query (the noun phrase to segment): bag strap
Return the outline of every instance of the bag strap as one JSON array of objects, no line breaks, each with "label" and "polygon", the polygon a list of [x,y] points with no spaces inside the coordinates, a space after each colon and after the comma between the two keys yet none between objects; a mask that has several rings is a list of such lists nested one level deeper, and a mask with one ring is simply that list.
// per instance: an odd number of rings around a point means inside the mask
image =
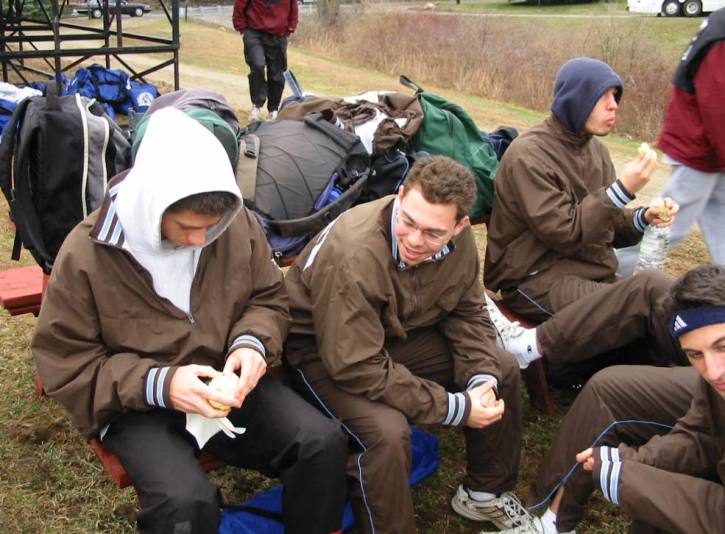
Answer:
[{"label": "bag strap", "polygon": [[51,110],[60,111],[60,106],[59,97],[56,83],[55,78],[52,83],[48,83],[46,86],[45,96],[46,100],[46,108]]},{"label": "bag strap", "polygon": [[241,191],[243,199],[253,204],[255,199],[257,169],[259,160],[260,138],[256,135],[247,132],[241,139],[239,148],[240,156],[238,160],[235,172],[237,183]]},{"label": "bag strap", "polygon": [[367,183],[369,176],[369,171],[359,175],[355,182],[337,199],[333,202],[325,206],[318,211],[305,217],[281,221],[275,220],[268,220],[269,227],[278,234],[284,237],[295,237],[307,234],[313,234],[318,232],[342,213],[348,209],[359,196]]},{"label": "bag strap", "polygon": [[405,75],[400,75],[399,82],[404,86],[414,90],[418,94],[424,92],[424,89],[418,84]]},{"label": "bag strap", "polygon": [[19,261],[22,247],[22,241],[20,237],[19,233],[16,228],[11,255],[11,259],[15,261]]},{"label": "bag strap", "polygon": [[0,171],[0,186],[7,199],[9,204],[14,198],[14,166],[16,142],[19,134],[18,129],[24,118],[29,104],[32,99],[39,97],[24,98],[19,102],[6,127],[0,145],[0,160],[5,164]]},{"label": "bag strap", "polygon": [[[31,156],[31,137],[39,132],[35,131],[23,132],[18,130],[14,134],[23,138],[15,145],[17,149],[12,167],[12,190],[13,198],[11,204],[11,213],[17,229],[23,244],[31,253],[46,274],[50,274],[52,267],[53,259],[46,249],[43,239],[39,216],[34,205],[32,189],[28,172]],[[51,104],[59,105],[57,99]],[[47,97],[43,100],[48,103]],[[24,103],[31,99],[25,99]]]},{"label": "bag strap", "polygon": [[16,261],[20,259],[20,255],[23,242],[20,229],[23,224],[22,215],[17,212],[16,189],[16,159],[15,152],[17,144],[17,139],[20,134],[19,127],[24,119],[28,106],[33,98],[39,97],[26,98],[19,102],[5,130],[0,148],[0,160],[5,164],[0,171],[0,186],[6,197],[10,210],[10,216],[15,226],[15,233],[11,255],[11,259]]}]

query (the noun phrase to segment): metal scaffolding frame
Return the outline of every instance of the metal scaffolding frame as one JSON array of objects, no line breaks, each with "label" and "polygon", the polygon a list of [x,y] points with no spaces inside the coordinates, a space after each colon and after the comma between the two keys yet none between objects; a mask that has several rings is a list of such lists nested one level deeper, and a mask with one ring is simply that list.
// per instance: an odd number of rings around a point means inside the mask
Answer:
[{"label": "metal scaffolding frame", "polygon": [[[0,63],[2,70],[2,79],[7,82],[10,69],[17,74],[24,83],[28,83],[27,73],[32,72],[54,77],[60,89],[61,74],[94,56],[105,56],[105,68],[110,68],[111,57],[117,60],[130,74],[131,78],[144,82],[146,75],[172,65],[174,70],[174,88],[179,90],[179,53],[180,41],[179,18],[179,0],[159,0],[160,6],[171,27],[171,39],[127,32],[123,28],[120,0],[110,5],[108,0],[98,0],[102,11],[101,27],[88,26],[72,22],[67,18],[61,18],[65,10],[70,8],[68,0],[0,0]],[[166,56],[155,65],[139,72],[124,61],[123,56],[131,54],[158,54]],[[63,45],[83,41],[97,42],[96,47],[71,48]],[[48,70],[30,65],[27,59],[42,59]],[[34,14],[24,15],[32,4],[36,8]],[[61,62],[65,58],[75,59],[68,63]]]}]

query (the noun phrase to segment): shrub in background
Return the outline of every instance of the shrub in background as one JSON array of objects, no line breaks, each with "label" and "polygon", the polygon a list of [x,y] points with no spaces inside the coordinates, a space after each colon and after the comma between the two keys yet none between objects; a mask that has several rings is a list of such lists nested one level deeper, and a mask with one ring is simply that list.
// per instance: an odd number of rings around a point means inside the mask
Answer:
[{"label": "shrub in background", "polygon": [[340,15],[332,25],[309,20],[299,28],[295,36],[296,43],[321,53],[393,75],[405,73],[423,85],[436,85],[544,112],[549,110],[555,76],[560,66],[569,59],[579,56],[592,56],[607,62],[619,73],[625,84],[623,107],[617,125],[617,132],[653,142],[659,130],[676,60],[666,56],[636,22],[624,25],[612,18],[591,19],[575,25],[565,22],[541,24],[534,20],[489,17],[443,16],[425,12],[359,13]]}]

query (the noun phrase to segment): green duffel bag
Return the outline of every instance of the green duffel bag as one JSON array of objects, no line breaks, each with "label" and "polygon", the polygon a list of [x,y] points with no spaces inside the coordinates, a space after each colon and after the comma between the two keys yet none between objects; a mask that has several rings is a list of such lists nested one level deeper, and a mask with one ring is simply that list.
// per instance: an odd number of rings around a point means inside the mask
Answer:
[{"label": "green duffel bag", "polygon": [[469,168],[475,176],[478,193],[476,201],[469,215],[471,219],[478,219],[491,212],[493,197],[493,181],[498,168],[498,160],[495,152],[473,120],[461,107],[441,97],[425,91],[422,87],[405,76],[400,76],[400,83],[415,90],[424,113],[424,119],[421,126],[413,140],[415,150],[424,151],[432,155],[448,156]]}]

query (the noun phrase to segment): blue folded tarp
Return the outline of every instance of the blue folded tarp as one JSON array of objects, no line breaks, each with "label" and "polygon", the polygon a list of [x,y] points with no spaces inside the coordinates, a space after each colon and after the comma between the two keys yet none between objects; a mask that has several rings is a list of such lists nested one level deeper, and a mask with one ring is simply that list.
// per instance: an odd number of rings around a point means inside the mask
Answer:
[{"label": "blue folded tarp", "polygon": [[[284,529],[280,520],[282,509],[282,486],[279,485],[258,494],[251,500],[239,506],[226,507],[223,511],[219,534],[284,534]],[[433,473],[439,465],[438,441],[436,437],[417,428],[412,425],[412,464],[409,482],[412,487]],[[343,520],[343,530],[348,530],[355,524],[351,508],[348,503],[345,508]]]}]

